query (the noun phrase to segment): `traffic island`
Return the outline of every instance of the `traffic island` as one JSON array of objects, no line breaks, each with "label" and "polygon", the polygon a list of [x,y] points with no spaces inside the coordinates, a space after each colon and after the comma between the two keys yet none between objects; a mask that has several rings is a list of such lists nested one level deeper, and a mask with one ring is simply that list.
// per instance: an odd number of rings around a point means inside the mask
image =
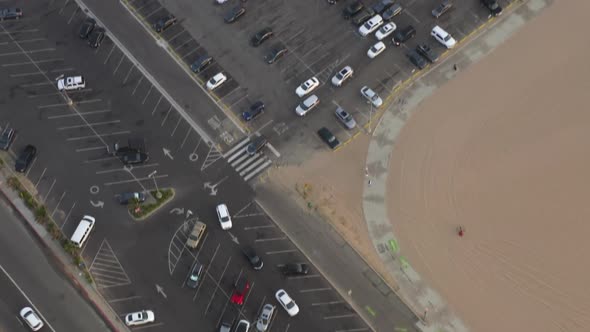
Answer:
[{"label": "traffic island", "polygon": [[130,205],[129,209],[129,213],[135,221],[139,221],[144,220],[153,214],[173,199],[175,195],[174,189],[170,188],[163,188],[165,189],[155,190],[150,192],[151,196],[146,201],[141,203],[137,201]]}]

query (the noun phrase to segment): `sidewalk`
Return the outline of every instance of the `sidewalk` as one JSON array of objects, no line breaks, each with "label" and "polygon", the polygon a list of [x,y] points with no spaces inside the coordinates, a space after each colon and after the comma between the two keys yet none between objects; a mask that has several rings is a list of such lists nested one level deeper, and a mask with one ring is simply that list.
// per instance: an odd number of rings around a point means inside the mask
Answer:
[{"label": "sidewalk", "polygon": [[100,295],[93,286],[88,284],[83,275],[72,263],[72,257],[67,254],[63,249],[60,244],[55,241],[42,225],[36,222],[33,212],[29,210],[17,193],[7,186],[7,178],[3,173],[5,170],[0,169],[0,192],[22,219],[26,220],[40,244],[46,248],[46,253],[53,256],[55,263],[59,263],[61,272],[69,279],[74,287],[87,302],[94,308],[97,313],[105,322],[111,331],[116,332],[129,331],[117,315]]}]

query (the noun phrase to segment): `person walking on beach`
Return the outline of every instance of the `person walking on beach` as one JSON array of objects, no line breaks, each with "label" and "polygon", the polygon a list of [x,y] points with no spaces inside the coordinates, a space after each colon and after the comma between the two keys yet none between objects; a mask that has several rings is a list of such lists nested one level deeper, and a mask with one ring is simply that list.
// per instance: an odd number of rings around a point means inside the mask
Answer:
[{"label": "person walking on beach", "polygon": [[463,226],[459,226],[457,230],[458,232],[459,237],[463,237],[463,236],[465,233],[465,228],[464,230]]}]

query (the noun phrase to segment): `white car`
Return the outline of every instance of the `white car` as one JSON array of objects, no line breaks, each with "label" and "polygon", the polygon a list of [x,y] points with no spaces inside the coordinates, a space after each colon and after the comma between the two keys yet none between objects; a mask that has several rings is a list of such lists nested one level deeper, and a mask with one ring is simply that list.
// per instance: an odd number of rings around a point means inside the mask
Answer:
[{"label": "white car", "polygon": [[33,331],[37,331],[41,329],[44,325],[43,321],[42,321],[32,308],[28,307],[24,307],[20,312],[20,315],[25,322],[31,329]]},{"label": "white car", "polygon": [[360,91],[362,96],[368,100],[373,106],[377,108],[381,106],[383,102],[382,100],[377,93],[370,88],[366,86],[363,86]]},{"label": "white car", "polygon": [[299,308],[296,303],[292,300],[285,290],[281,289],[276,292],[275,297],[277,300],[286,311],[292,317],[296,316],[299,312]]},{"label": "white car", "polygon": [[273,315],[274,314],[275,306],[274,306],[270,304],[265,304],[259,317],[256,324],[256,329],[260,332],[265,332],[268,328]]},{"label": "white car", "polygon": [[155,320],[155,316],[153,311],[149,310],[142,310],[144,311],[140,311],[131,313],[125,315],[125,322],[127,326],[134,326],[141,325],[149,323],[153,323]]},{"label": "white car", "polygon": [[82,76],[73,76],[71,77],[66,77],[62,78],[57,81],[57,86],[60,91],[64,91],[77,90],[82,89],[86,87],[86,83],[84,77]]},{"label": "white car", "polygon": [[368,50],[367,55],[368,57],[372,59],[379,55],[380,54],[386,49],[386,45],[381,41],[375,44]]},{"label": "white car", "polygon": [[377,29],[384,23],[382,17],[379,15],[375,15],[370,19],[363,24],[359,29],[359,34],[364,37],[373,32]]},{"label": "white car", "polygon": [[238,332],[248,332],[250,328],[250,322],[246,320],[240,320],[236,326],[235,330],[233,331]]},{"label": "white car", "polygon": [[456,44],[456,40],[447,32],[439,26],[438,25],[433,28],[431,32],[431,36],[434,37],[434,38],[448,49],[449,49],[453,48]]},{"label": "white car", "polygon": [[230,0],[216,0],[216,3],[219,4],[223,4],[229,1]]},{"label": "white car", "polygon": [[227,79],[227,78],[224,74],[220,72],[215,75],[209,80],[208,81],[206,85],[207,89],[210,90],[210,91],[215,89],[224,83]]},{"label": "white car", "polygon": [[353,69],[349,66],[347,66],[342,69],[334,76],[333,77],[331,81],[334,86],[338,87],[342,86],[343,83],[353,75]]},{"label": "white car", "polygon": [[378,40],[381,40],[387,37],[396,30],[396,26],[395,23],[391,22],[389,22],[381,27],[376,33],[375,35]]},{"label": "white car", "polygon": [[300,116],[304,116],[319,104],[320,100],[319,99],[316,95],[311,95],[313,96],[310,96],[304,100],[297,106],[295,110],[296,114]]},{"label": "white car", "polygon": [[227,206],[224,204],[218,204],[216,208],[217,215],[221,226],[222,230],[228,230],[232,228],[232,222]]},{"label": "white car", "polygon": [[302,97],[311,92],[318,87],[320,83],[318,79],[316,77],[312,77],[300,85],[296,90],[296,94],[300,97]]}]

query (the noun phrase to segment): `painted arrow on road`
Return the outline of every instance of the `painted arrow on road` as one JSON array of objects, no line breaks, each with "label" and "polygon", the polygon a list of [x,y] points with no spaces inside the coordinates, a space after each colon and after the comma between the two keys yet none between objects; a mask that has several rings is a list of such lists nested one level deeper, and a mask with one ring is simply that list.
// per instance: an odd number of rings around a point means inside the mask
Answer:
[{"label": "painted arrow on road", "polygon": [[173,156],[171,155],[171,151],[169,149],[163,148],[163,151],[164,155],[168,157],[172,160],[174,160]]},{"label": "painted arrow on road", "polygon": [[99,201],[95,203],[93,200],[90,200],[90,202],[93,207],[102,208],[104,207],[104,203],[103,201]]},{"label": "painted arrow on road", "polygon": [[227,233],[229,234],[233,242],[239,245],[239,242],[237,237],[230,232],[228,231]]},{"label": "painted arrow on road", "polygon": [[204,189],[209,189],[210,191],[209,195],[212,196],[216,196],[217,192],[217,186],[218,186],[229,177],[226,176],[216,183],[215,184],[211,184],[211,182],[205,182],[204,185]]},{"label": "painted arrow on road", "polygon": [[184,214],[184,208],[174,208],[169,211],[170,215],[171,214],[173,213],[177,215],[181,215]]},{"label": "painted arrow on road", "polygon": [[163,288],[157,284],[155,285],[156,287],[156,291],[160,294],[166,299],[167,299],[167,295],[164,292]]}]

